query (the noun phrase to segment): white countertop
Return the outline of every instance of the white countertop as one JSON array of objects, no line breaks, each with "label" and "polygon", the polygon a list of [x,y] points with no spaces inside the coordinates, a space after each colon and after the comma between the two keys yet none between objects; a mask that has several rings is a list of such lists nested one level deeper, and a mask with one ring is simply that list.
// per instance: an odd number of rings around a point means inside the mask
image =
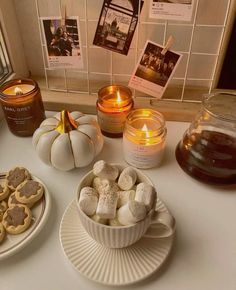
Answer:
[{"label": "white countertop", "polygon": [[[168,207],[177,220],[177,233],[175,243],[170,256],[165,264],[149,278],[141,282],[128,286],[124,286],[123,289],[168,290],[236,290],[236,187],[232,186],[228,188],[208,186],[193,179],[184,173],[177,164],[174,153],[177,144],[189,123],[167,122],[168,131],[166,153],[162,165],[158,168],[145,170],[145,174],[149,176],[155,184],[160,197]],[[91,281],[84,277],[75,270],[62,251],[59,239],[59,228],[62,216],[69,203],[74,199],[77,185],[82,175],[92,168],[92,164],[88,167],[68,172],[60,172],[43,164],[37,156],[31,144],[32,138],[17,137],[10,133],[5,122],[0,122],[0,172],[7,171],[18,165],[26,167],[32,174],[40,178],[47,186],[50,192],[52,200],[52,207],[48,222],[36,238],[17,254],[0,261],[0,290],[26,290],[30,289],[39,290],[79,290],[89,290],[110,289],[114,287],[101,285]],[[122,158],[122,138],[114,139],[106,138],[103,150],[96,160],[103,159],[109,162],[126,163]]]}]

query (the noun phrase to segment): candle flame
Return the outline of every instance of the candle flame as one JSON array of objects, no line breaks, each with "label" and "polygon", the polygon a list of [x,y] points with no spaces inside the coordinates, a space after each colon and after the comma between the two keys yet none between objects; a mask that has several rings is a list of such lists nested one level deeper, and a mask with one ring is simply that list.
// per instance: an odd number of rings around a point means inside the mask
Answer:
[{"label": "candle flame", "polygon": [[122,100],[120,94],[119,89],[117,92],[117,99],[116,100],[118,104],[121,103]]},{"label": "candle flame", "polygon": [[147,132],[148,132],[148,128],[146,124],[144,124],[141,130]]},{"label": "candle flame", "polygon": [[23,91],[18,87],[17,87],[14,89],[15,95],[22,95],[23,93]]},{"label": "candle flame", "polygon": [[146,138],[150,138],[152,135],[151,131],[149,129],[146,124],[145,122],[141,130],[142,131],[143,131],[146,137]]}]

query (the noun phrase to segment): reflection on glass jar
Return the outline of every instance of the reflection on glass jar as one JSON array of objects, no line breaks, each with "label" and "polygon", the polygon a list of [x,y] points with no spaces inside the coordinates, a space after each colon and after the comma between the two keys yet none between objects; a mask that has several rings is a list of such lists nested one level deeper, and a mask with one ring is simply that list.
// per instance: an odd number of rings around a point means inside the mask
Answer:
[{"label": "reflection on glass jar", "polygon": [[177,161],[183,170],[191,176],[201,181],[213,184],[236,184],[236,94],[223,92],[221,93],[215,93],[204,96],[201,109],[179,143],[176,148],[176,157]]}]

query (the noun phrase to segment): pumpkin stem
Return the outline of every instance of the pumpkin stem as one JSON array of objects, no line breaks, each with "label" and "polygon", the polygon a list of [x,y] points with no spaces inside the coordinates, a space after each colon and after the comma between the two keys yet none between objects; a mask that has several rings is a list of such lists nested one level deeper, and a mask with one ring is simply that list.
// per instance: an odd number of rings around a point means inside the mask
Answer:
[{"label": "pumpkin stem", "polygon": [[60,120],[55,130],[59,132],[60,134],[67,133],[73,130],[77,129],[78,126],[75,121],[71,116],[69,112],[66,110],[62,110],[61,113]]}]

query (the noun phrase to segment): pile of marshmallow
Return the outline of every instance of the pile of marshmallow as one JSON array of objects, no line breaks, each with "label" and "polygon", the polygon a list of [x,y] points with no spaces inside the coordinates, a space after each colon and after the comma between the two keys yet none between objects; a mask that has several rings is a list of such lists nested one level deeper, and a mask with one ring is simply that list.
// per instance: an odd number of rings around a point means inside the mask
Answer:
[{"label": "pile of marshmallow", "polygon": [[93,170],[94,177],[91,186],[83,187],[80,192],[79,199],[79,206],[82,211],[96,222],[112,226],[122,226],[134,224],[144,219],[149,211],[152,209],[156,198],[156,192],[153,186],[147,183],[143,182],[138,183],[138,180],[136,170],[132,167],[126,167],[120,174],[118,167],[107,163],[103,159],[94,163]]}]

